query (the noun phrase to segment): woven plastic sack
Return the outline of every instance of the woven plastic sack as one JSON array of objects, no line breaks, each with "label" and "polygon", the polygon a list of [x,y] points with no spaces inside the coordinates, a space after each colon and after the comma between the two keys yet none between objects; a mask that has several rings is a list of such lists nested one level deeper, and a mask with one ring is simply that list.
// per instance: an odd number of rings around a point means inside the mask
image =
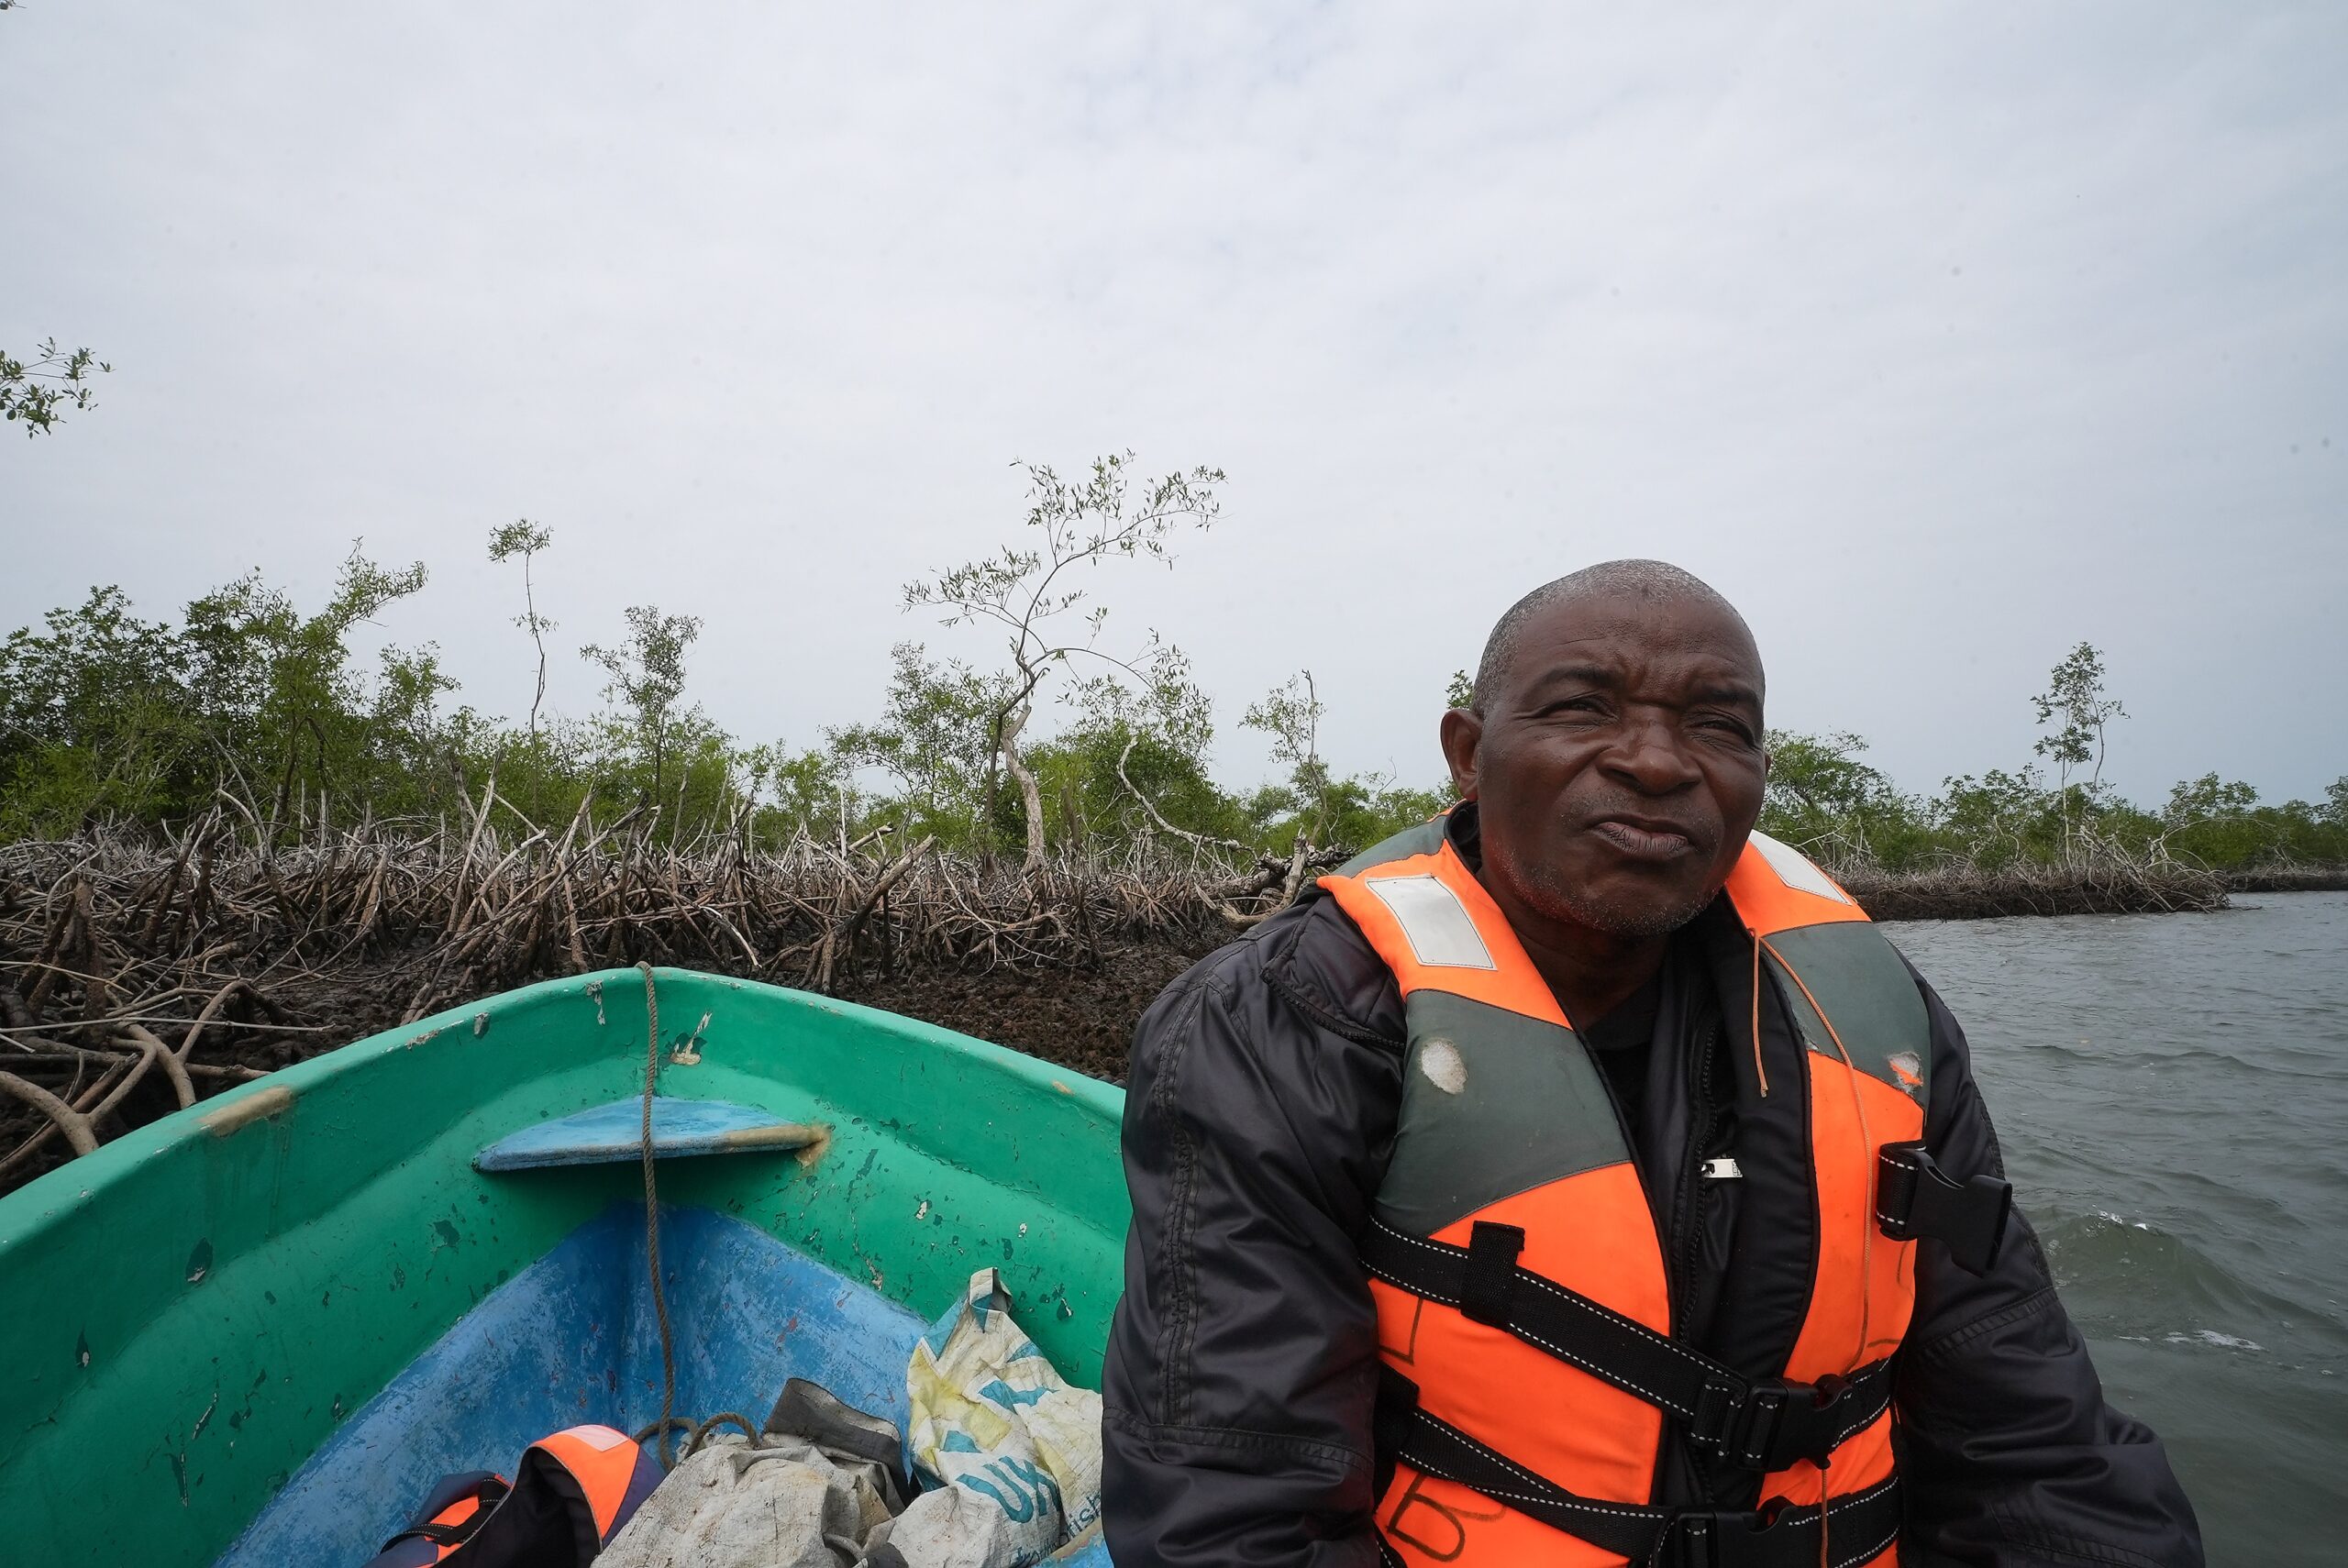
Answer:
[{"label": "woven plastic sack", "polygon": [[1010,1297],[994,1269],[974,1274],[961,1300],[916,1346],[907,1370],[911,1419],[906,1448],[913,1470],[927,1489],[871,1538],[875,1565],[902,1562],[910,1568],[1016,1568],[1039,1561],[1096,1521],[1100,1511],[1102,1403],[1099,1395],[1068,1385],[1012,1317]]}]

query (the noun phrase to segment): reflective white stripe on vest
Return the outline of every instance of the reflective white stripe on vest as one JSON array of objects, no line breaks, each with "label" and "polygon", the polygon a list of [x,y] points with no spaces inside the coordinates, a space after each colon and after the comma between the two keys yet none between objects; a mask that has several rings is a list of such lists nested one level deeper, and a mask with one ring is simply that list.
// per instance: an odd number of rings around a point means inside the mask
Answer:
[{"label": "reflective white stripe on vest", "polygon": [[1798,890],[1830,899],[1840,903],[1849,904],[1853,901],[1805,856],[1789,846],[1756,830],[1750,834],[1749,841],[1786,885]]},{"label": "reflective white stripe on vest", "polygon": [[1361,884],[1389,909],[1401,928],[1420,966],[1495,970],[1498,966],[1471,917],[1455,892],[1434,876],[1423,874],[1367,879]]},{"label": "reflective white stripe on vest", "polygon": [[600,1452],[618,1448],[632,1441],[627,1434],[602,1425],[584,1425],[566,1430],[556,1435],[569,1438]]}]

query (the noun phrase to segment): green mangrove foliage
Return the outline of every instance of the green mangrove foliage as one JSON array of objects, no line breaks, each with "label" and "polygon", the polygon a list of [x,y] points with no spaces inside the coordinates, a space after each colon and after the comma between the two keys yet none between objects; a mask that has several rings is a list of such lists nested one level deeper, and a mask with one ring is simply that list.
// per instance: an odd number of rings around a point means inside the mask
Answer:
[{"label": "green mangrove foliage", "polygon": [[1027,463],[1030,540],[905,585],[903,607],[935,609],[946,625],[977,624],[1004,635],[1007,667],[972,680],[987,712],[984,819],[991,823],[1000,810],[996,760],[1018,787],[1026,868],[1043,865],[1048,836],[1041,780],[1024,755],[1022,739],[1049,681],[1085,666],[1108,672],[1093,677],[1116,685],[1121,675],[1146,690],[1188,679],[1180,652],[1151,635],[1146,645],[1124,655],[1101,647],[1109,607],[1097,602],[1077,574],[1121,558],[1172,563],[1171,542],[1181,530],[1209,528],[1219,513],[1223,471],[1203,467],[1168,474],[1135,492],[1131,452],[1096,458],[1086,480],[1067,481],[1047,465]]},{"label": "green mangrove foliage", "polygon": [[63,422],[65,410],[84,411],[94,406],[95,389],[91,378],[112,370],[111,363],[101,361],[84,346],[69,353],[60,350],[54,337],[39,344],[30,360],[20,360],[0,350],[0,420],[22,424],[28,437],[50,432]]},{"label": "green mangrove foliage", "polygon": [[[276,845],[367,818],[461,826],[494,797],[554,837],[579,813],[672,844],[718,831],[869,845],[877,834],[971,854],[1115,856],[1147,847],[1222,861],[1367,844],[1443,808],[1449,791],[1333,770],[1319,751],[1326,709],[1311,671],[1300,671],[1246,707],[1239,724],[1266,735],[1279,775],[1249,790],[1213,778],[1214,708],[1179,648],[1154,635],[1109,647],[1090,571],[1105,561],[1167,559],[1174,535],[1213,521],[1220,473],[1202,469],[1137,481],[1125,457],[1102,459],[1080,482],[1030,465],[1029,543],[913,584],[907,605],[998,629],[1003,656],[990,668],[899,644],[880,712],[797,747],[737,740],[688,699],[697,618],[633,605],[615,638],[576,649],[604,679],[603,707],[582,719],[543,710],[555,622],[542,612],[530,568],[556,541],[526,520],[492,534],[490,559],[521,566],[516,620],[537,678],[530,712],[518,723],[473,710],[431,644],[355,655],[353,630],[426,589],[424,564],[389,568],[353,547],[326,603],[309,609],[252,573],[192,601],[172,619],[147,620],[118,588],[103,588],[0,643],[0,838],[58,837],[101,824],[176,829],[212,812],[253,841]],[[2348,865],[2348,777],[2316,802],[2263,803],[2253,786],[2212,773],[2180,782],[2154,808],[2122,800],[2101,777],[2113,723],[2125,717],[2093,647],[2066,655],[2034,703],[2044,734],[2026,765],[1951,778],[1933,796],[1905,792],[1869,762],[1859,735],[1776,733],[1764,827],[1835,867],[1888,872],[2175,861],[2219,870]],[[1442,695],[1452,705],[1473,701],[1464,671]]]},{"label": "green mangrove foliage", "polygon": [[2211,773],[2176,784],[2163,806],[2149,810],[2121,798],[2102,778],[2111,723],[2126,715],[2121,702],[2107,691],[2100,651],[2082,642],[2053,668],[2047,691],[2032,700],[2043,731],[2032,753],[2052,766],[2051,775],[2036,763],[1947,778],[1937,796],[1906,793],[1865,759],[1866,740],[1849,733],[1816,735],[1771,731],[1772,768],[1762,826],[1833,867],[1901,873],[1962,866],[1993,872],[2015,867],[2146,866],[2168,860],[2219,872],[2348,865],[2348,776],[2331,783],[2323,801],[2263,804],[2254,787]]},{"label": "green mangrove foliage", "polygon": [[527,637],[536,679],[529,714],[518,724],[462,704],[434,646],[386,648],[371,669],[350,648],[353,628],[426,587],[422,563],[391,570],[354,546],[328,602],[310,613],[253,574],[193,602],[175,621],[143,619],[119,588],[104,588],[0,644],[0,838],[52,837],[106,823],[176,828],[216,812],[262,844],[279,844],[363,818],[461,825],[494,799],[552,835],[580,813],[673,844],[721,830],[774,842],[802,833],[846,845],[890,834],[967,853],[1018,852],[1031,867],[1053,852],[1114,854],[1147,845],[1224,858],[1368,842],[1440,808],[1444,796],[1373,775],[1336,777],[1318,754],[1320,706],[1306,675],[1249,710],[1243,723],[1267,731],[1287,776],[1242,795],[1210,777],[1214,711],[1180,650],[1155,635],[1111,647],[1092,571],[1124,560],[1170,563],[1172,540],[1215,519],[1222,473],[1203,467],[1144,480],[1125,454],[1099,458],[1080,480],[1030,463],[1024,542],[907,586],[904,605],[1001,633],[1004,656],[993,668],[934,656],[918,641],[897,646],[883,708],[869,721],[828,729],[810,746],[747,743],[725,732],[687,698],[689,661],[702,623],[648,604],[628,607],[620,637],[577,650],[604,678],[602,709],[581,719],[544,711],[554,619],[541,609],[532,568],[556,544],[550,529],[524,519],[492,531],[489,560],[521,567],[516,625]]}]

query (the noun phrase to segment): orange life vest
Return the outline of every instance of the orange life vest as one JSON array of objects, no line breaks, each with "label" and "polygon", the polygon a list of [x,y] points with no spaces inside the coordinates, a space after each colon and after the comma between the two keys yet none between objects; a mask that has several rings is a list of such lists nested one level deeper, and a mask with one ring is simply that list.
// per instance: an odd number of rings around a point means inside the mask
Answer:
[{"label": "orange life vest", "polygon": [[[1385,1365],[1378,1446],[1393,1466],[1376,1513],[1389,1562],[1597,1568],[1630,1562],[1700,1564],[1889,1564],[1899,1524],[1887,1359],[1903,1341],[1913,1304],[1911,1208],[1919,1187],[1951,1187],[1921,1152],[1932,1048],[1928,1021],[1912,977],[1845,892],[1793,850],[1755,833],[1725,888],[1753,947],[1755,1025],[1766,976],[1800,1043],[1763,1063],[1757,1026],[1750,1047],[1766,1093],[1807,1114],[1816,1228],[1812,1289],[1782,1375],[1756,1384],[1676,1341],[1664,1248],[1619,1115],[1600,1070],[1496,905],[1448,842],[1440,818],[1371,850],[1322,882],[1397,977],[1409,1035],[1396,1144],[1364,1244]],[[1667,1420],[1710,1459],[1761,1472],[1764,1508],[1752,1514],[1659,1506],[1655,1488]],[[2003,1230],[2002,1199],[1983,1191],[1972,1216]],[[1899,1200],[1878,1215],[1878,1168]]]},{"label": "orange life vest", "polygon": [[485,1471],[445,1476],[436,1485],[419,1511],[407,1526],[387,1540],[364,1568],[425,1568],[441,1562],[469,1539],[512,1489],[504,1475]]},{"label": "orange life vest", "polygon": [[662,1476],[657,1456],[615,1428],[583,1424],[543,1438],[526,1450],[512,1485],[487,1472],[448,1477],[436,1486],[415,1522],[391,1539],[367,1568],[418,1568],[445,1563],[448,1568],[549,1568],[590,1562],[634,1513]]}]

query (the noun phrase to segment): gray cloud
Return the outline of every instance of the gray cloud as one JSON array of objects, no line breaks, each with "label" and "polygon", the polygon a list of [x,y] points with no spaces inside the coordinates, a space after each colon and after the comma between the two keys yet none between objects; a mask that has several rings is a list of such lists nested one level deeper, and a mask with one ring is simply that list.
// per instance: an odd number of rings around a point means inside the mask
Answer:
[{"label": "gray cloud", "polygon": [[[385,635],[441,643],[476,704],[517,714],[528,701],[515,581],[482,558],[488,529],[524,513],[557,530],[541,580],[564,647],[611,635],[629,602],[703,615],[693,687],[729,728],[802,740],[876,703],[894,639],[979,651],[895,609],[906,577],[986,548],[1021,512],[1013,456],[1076,464],[1104,448],[1231,470],[1226,522],[1167,573],[1104,584],[1131,631],[1153,624],[1192,651],[1225,716],[1301,664],[1318,673],[1339,763],[1434,776],[1433,712],[1497,611],[1533,582],[1609,555],[1667,556],[1736,598],[1762,636],[1779,723],[1861,730],[1908,784],[2026,756],[2029,695],[2071,642],[2099,642],[2131,707],[2112,771],[2140,796],[2212,766],[2300,795],[2348,769],[2342,505],[2347,494],[2348,17],[2331,7],[1748,8],[1673,20],[1606,7],[956,8],[846,17],[771,7],[143,6],[47,0],[0,17],[0,87],[14,105],[0,262],[0,347],[54,332],[116,359],[99,407],[43,441],[0,443],[0,618],[13,625],[107,580],[157,611],[255,564],[315,597],[349,541],[435,569],[427,596],[386,616]],[[574,661],[553,696],[583,712],[595,683]]]}]

